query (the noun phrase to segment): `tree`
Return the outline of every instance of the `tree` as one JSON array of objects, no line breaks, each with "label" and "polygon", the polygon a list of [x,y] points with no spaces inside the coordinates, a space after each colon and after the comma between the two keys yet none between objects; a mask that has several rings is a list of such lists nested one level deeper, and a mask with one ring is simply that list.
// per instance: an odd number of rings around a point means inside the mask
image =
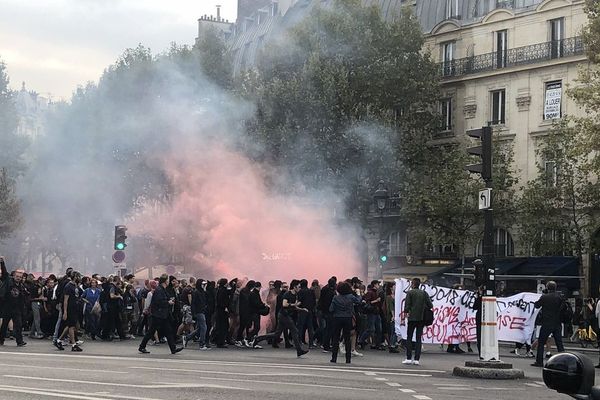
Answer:
[{"label": "tree", "polygon": [[20,204],[14,192],[14,182],[9,177],[6,169],[2,168],[0,171],[0,240],[5,239],[8,237],[17,229],[21,222],[20,213]]}]

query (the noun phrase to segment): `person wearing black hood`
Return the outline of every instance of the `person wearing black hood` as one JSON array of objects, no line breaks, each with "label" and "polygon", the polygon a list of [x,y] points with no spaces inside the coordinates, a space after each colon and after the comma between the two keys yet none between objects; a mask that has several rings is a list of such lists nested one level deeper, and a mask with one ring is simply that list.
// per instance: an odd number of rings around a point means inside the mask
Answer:
[{"label": "person wearing black hood", "polygon": [[255,285],[255,281],[250,280],[246,283],[245,287],[240,290],[238,299],[239,315],[239,324],[235,344],[238,347],[250,347],[248,340],[249,339],[248,332],[251,323],[250,306],[250,294]]},{"label": "person wearing black hood", "polygon": [[227,348],[226,339],[229,327],[228,317],[228,310],[230,299],[230,294],[227,285],[228,281],[226,278],[222,278],[217,282],[216,305],[216,314],[215,341],[218,348]]},{"label": "person wearing black hood", "polygon": [[318,308],[322,314],[324,322],[322,346],[324,351],[331,351],[331,341],[333,330],[333,325],[332,314],[330,311],[330,306],[336,291],[337,278],[335,276],[328,279],[328,285],[322,288],[318,304]]},{"label": "person wearing black hood", "polygon": [[248,334],[249,340],[249,346],[258,349],[262,348],[260,346],[252,344],[254,338],[256,338],[260,330],[261,316],[262,315],[266,316],[269,315],[270,310],[269,306],[264,303],[261,298],[260,294],[261,286],[262,286],[260,282],[256,282],[253,289],[251,290],[249,300],[250,324],[252,328]]},{"label": "person wearing black hood", "polygon": [[313,323],[314,312],[316,307],[316,300],[315,293],[308,288],[308,282],[305,278],[300,281],[300,290],[298,294],[298,300],[307,311],[298,313],[297,327],[299,332],[300,338],[303,343],[306,339],[306,331],[308,331],[308,342],[309,348],[314,348],[314,335],[315,331]]}]

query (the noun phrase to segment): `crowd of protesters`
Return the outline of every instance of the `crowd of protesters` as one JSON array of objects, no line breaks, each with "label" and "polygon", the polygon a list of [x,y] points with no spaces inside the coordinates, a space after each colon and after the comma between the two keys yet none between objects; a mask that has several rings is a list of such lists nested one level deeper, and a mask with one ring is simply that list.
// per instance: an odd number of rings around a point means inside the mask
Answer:
[{"label": "crowd of protesters", "polygon": [[68,346],[75,352],[82,351],[83,340],[103,341],[140,339],[139,352],[150,353],[146,346],[167,343],[173,354],[193,345],[202,350],[232,346],[259,349],[261,344],[276,347],[295,348],[297,356],[301,356],[313,348],[332,353],[332,362],[336,362],[339,353],[345,355],[346,362],[350,362],[351,356],[364,356],[358,351],[367,347],[397,353],[399,345],[394,328],[394,282],[381,286],[378,280],[366,285],[357,277],[342,281],[332,276],[324,286],[314,279],[309,286],[308,280],[270,281],[265,288],[261,282],[247,279],[209,281],[195,278],[181,279],[167,275],[140,282],[133,276],[85,276],[69,267],[63,276],[35,277],[21,270],[7,271],[3,261],[0,279],[0,346],[8,336],[15,339],[18,346],[26,346],[22,332],[29,330],[29,339],[51,339],[56,349],[63,350]]}]

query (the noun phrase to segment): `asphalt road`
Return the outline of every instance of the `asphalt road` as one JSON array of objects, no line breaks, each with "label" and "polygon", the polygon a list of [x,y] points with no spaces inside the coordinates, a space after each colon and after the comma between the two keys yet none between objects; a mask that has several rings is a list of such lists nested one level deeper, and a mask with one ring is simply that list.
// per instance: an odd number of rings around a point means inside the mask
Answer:
[{"label": "asphalt road", "polygon": [[[57,351],[49,342],[31,339],[26,348],[17,348],[14,341],[8,341],[0,350],[0,399],[14,400],[37,399],[74,399],[91,400],[124,399],[135,400],[258,399],[262,400],[287,398],[356,400],[373,399],[422,400],[475,399],[517,399],[525,396],[529,399],[568,399],[544,387],[541,376],[541,369],[530,366],[532,359],[503,356],[503,360],[511,362],[518,368],[524,369],[527,379],[515,381],[491,381],[456,378],[451,375],[452,368],[476,357],[472,354],[456,355],[443,353],[438,346],[427,346],[420,366],[402,366],[403,355],[374,350],[365,350],[365,357],[354,358],[351,365],[329,363],[330,355],[315,349],[301,359],[296,358],[294,350],[265,348],[260,350],[230,348],[199,351],[194,345],[176,355],[171,355],[166,345],[147,347],[153,354],[143,355],[137,353],[138,340],[112,343],[90,342],[83,345],[84,353],[72,353],[68,347],[64,352]],[[595,362],[598,353],[590,353]]]}]

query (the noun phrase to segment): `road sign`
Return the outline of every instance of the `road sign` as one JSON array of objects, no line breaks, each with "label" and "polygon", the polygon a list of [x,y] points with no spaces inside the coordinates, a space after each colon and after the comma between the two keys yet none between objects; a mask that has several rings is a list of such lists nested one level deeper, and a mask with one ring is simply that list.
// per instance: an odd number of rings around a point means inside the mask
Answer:
[{"label": "road sign", "polygon": [[480,191],[479,194],[478,200],[479,204],[479,210],[486,210],[491,208],[491,204],[492,190],[491,188],[487,188]]},{"label": "road sign", "polygon": [[122,263],[125,259],[125,252],[120,250],[118,250],[113,253],[112,258],[113,262],[114,262],[118,264]]}]

